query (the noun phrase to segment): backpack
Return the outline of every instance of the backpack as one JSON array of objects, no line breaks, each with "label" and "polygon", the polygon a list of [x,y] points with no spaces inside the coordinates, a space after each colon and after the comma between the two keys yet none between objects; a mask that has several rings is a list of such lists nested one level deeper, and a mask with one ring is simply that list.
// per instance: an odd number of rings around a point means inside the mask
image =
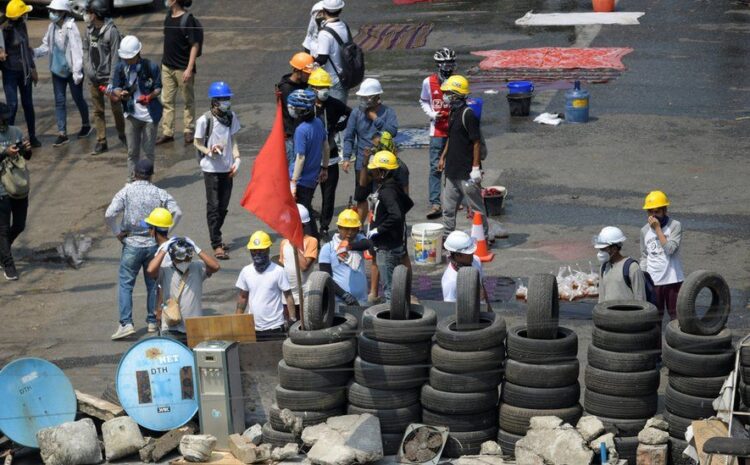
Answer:
[{"label": "backpack", "polygon": [[187,40],[189,35],[188,32],[188,28],[187,24],[191,16],[195,22],[195,26],[189,29],[193,29],[196,34],[198,39],[197,41],[199,45],[198,52],[197,56],[200,57],[202,54],[203,41],[204,41],[203,27],[199,20],[192,15],[192,13],[187,12],[182,15],[180,23],[180,30]]},{"label": "backpack", "polygon": [[6,157],[0,165],[0,181],[9,197],[16,199],[23,199],[29,196],[29,174],[25,159],[20,155],[14,158]]},{"label": "backpack", "polygon": [[[209,111],[208,111],[202,116],[206,118],[206,124],[205,133],[203,139],[203,145],[208,147],[208,142],[213,130],[213,114]],[[196,149],[196,156],[199,162],[205,155],[200,150]]]},{"label": "backpack", "polygon": [[[480,126],[480,156],[481,160],[485,160],[488,154],[488,151],[485,139]],[[471,110],[471,108],[467,106],[464,110],[462,114],[462,124],[465,130],[468,132],[465,122],[465,116],[467,111]]]},{"label": "backpack", "polygon": [[337,69],[335,64],[331,61],[334,70],[344,88],[348,90],[357,86],[364,80],[365,66],[364,53],[360,46],[353,42],[353,38],[350,30],[347,24],[346,28],[350,39],[345,43],[335,31],[329,27],[325,27],[321,30],[329,32],[339,45],[343,67],[340,71]]},{"label": "backpack", "polygon": [[[650,304],[656,305],[656,297],[654,281],[648,272],[643,271],[644,279],[644,284],[646,295],[646,299]],[[628,256],[623,266],[623,279],[628,288],[632,290],[632,283],[629,274],[629,270],[633,263],[637,262]],[[600,275],[603,275],[606,263],[601,266]]]}]

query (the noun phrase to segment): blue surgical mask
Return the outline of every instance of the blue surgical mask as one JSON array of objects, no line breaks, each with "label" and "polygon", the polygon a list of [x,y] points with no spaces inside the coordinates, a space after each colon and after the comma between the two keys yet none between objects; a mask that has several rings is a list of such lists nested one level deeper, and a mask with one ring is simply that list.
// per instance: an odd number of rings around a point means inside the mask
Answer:
[{"label": "blue surgical mask", "polygon": [[230,111],[231,107],[231,101],[227,100],[223,100],[219,102],[219,109],[224,112],[226,112]]},{"label": "blue surgical mask", "polygon": [[58,22],[61,18],[62,16],[58,13],[57,13],[50,11],[49,13],[49,17],[50,21],[54,22]]}]

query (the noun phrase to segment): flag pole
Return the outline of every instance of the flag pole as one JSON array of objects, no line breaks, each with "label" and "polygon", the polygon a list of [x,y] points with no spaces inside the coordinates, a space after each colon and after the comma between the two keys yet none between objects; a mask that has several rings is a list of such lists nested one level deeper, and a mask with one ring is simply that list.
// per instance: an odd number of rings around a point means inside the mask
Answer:
[{"label": "flag pole", "polygon": [[301,272],[300,268],[298,252],[294,245],[290,244],[294,249],[294,263],[297,281],[298,292],[299,298],[299,313],[298,318],[300,322],[300,327],[304,330],[306,330],[305,324],[303,316],[304,312],[304,297],[303,286],[301,276]]}]

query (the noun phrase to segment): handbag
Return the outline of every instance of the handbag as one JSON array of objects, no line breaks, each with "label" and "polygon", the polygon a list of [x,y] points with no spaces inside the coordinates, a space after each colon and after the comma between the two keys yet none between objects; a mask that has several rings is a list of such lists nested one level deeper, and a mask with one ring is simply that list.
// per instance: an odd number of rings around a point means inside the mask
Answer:
[{"label": "handbag", "polygon": [[68,43],[68,34],[65,35],[64,48],[62,49],[58,48],[54,36],[54,31],[50,35],[50,39],[52,43],[50,66],[50,72],[61,78],[68,78],[73,74],[67,61],[66,50]]},{"label": "handbag", "polygon": [[0,181],[8,196],[14,199],[23,199],[29,196],[29,174],[25,159],[20,155],[16,157],[6,157],[0,166]]},{"label": "handbag", "polygon": [[178,293],[176,297],[170,297],[163,312],[163,318],[168,327],[172,327],[176,326],[182,322],[182,315],[179,303],[179,300],[186,284],[186,280],[189,270],[188,270],[182,275],[180,284],[178,289]]}]

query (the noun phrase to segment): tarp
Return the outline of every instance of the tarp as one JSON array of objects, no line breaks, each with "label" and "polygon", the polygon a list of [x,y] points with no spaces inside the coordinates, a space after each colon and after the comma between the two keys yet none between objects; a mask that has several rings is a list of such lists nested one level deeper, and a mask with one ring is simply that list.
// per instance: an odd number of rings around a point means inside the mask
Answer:
[{"label": "tarp", "polygon": [[486,57],[479,65],[481,70],[522,68],[527,69],[571,69],[575,68],[588,69],[597,69],[601,68],[622,70],[626,68],[620,59],[634,50],[630,48],[563,48],[549,47],[512,50],[498,50],[478,51],[470,52],[474,55]]},{"label": "tarp", "polygon": [[638,19],[646,13],[642,12],[623,12],[601,13],[588,12],[580,13],[557,13],[535,14],[530,10],[527,14],[516,20],[515,24],[519,26],[565,26],[588,25],[636,25],[640,24]]},{"label": "tarp", "polygon": [[427,37],[434,26],[430,23],[399,24],[391,23],[384,23],[382,24],[367,24],[360,27],[354,41],[366,52],[378,50],[407,49],[421,48],[425,46]]}]

